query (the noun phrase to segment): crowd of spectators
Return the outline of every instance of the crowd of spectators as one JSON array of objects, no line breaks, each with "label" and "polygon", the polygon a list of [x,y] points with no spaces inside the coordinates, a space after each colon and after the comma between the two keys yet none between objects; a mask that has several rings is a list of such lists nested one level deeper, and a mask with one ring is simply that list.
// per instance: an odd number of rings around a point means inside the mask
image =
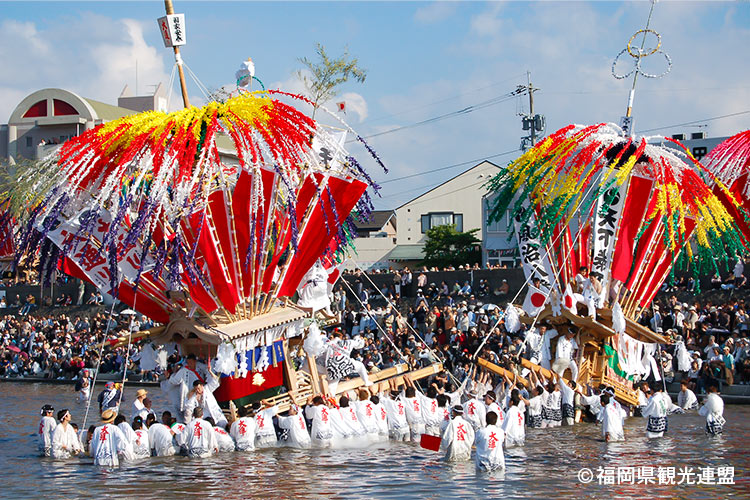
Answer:
[{"label": "crowd of spectators", "polygon": [[[479,355],[502,366],[513,368],[522,356],[528,356],[524,327],[512,334],[505,329],[503,309],[516,293],[504,279],[493,289],[485,279],[434,283],[427,280],[427,269],[413,273],[407,268],[394,273],[378,287],[362,273],[348,276],[346,287],[338,284],[333,296],[333,310],[341,320],[337,327],[350,336],[362,335],[366,347],[353,353],[371,371],[381,370],[405,361],[414,369],[439,360],[460,380],[470,370],[472,358],[482,346]],[[644,326],[682,342],[690,357],[689,362],[672,344],[663,346],[661,362],[665,376],[670,382],[678,372],[700,393],[715,379],[726,385],[750,383],[750,319],[744,299],[737,297],[721,302],[703,300],[679,301],[676,294],[662,293],[639,319]],[[94,368],[99,364],[98,347],[105,339],[107,312],[93,306],[97,312],[70,316],[56,311],[75,302],[96,306],[101,303],[101,295],[94,292],[87,297],[61,294],[53,303],[49,314],[37,314],[33,296],[23,300],[18,296],[9,304],[0,303],[0,377],[75,378],[82,368]],[[138,371],[139,345],[133,345],[128,357],[125,347],[105,348],[99,373],[123,373],[126,358],[130,360],[129,370]],[[718,286],[719,290],[736,290],[744,285],[742,272]],[[115,338],[123,333],[127,320],[111,320],[108,338]],[[684,292],[679,282],[663,289]],[[147,328],[151,324],[145,321],[139,328]]]}]

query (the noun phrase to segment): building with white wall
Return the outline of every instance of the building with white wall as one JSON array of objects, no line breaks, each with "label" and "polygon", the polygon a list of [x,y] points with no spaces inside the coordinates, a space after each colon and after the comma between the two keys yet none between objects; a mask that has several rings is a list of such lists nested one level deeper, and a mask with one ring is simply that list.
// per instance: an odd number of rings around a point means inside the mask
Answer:
[{"label": "building with white wall", "polygon": [[358,267],[364,270],[386,269],[393,264],[388,260],[388,256],[396,245],[396,233],[397,229],[396,216],[394,210],[380,210],[372,212],[371,220],[363,222],[355,221],[357,229],[357,237],[354,241],[356,255],[351,255],[354,262],[348,261],[345,267],[351,269]]},{"label": "building with white wall", "polygon": [[499,167],[488,161],[484,161],[463,172],[402,205],[395,210],[397,222],[396,245],[389,256],[390,261],[410,265],[424,258],[422,250],[426,240],[426,231],[433,227],[450,224],[455,225],[458,231],[480,230],[475,237],[482,239],[482,198],[486,191],[484,185],[499,172]]}]

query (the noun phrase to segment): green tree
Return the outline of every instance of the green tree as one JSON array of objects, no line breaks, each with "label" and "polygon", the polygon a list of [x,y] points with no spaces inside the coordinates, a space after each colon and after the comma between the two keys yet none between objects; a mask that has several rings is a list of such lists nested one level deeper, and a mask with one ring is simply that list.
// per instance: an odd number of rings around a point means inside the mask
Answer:
[{"label": "green tree", "polygon": [[426,234],[427,240],[424,247],[425,258],[421,264],[427,266],[446,267],[452,265],[481,263],[480,241],[475,235],[480,229],[475,229],[465,232],[458,232],[454,225],[443,225],[430,228]]},{"label": "green tree", "polygon": [[338,95],[338,87],[351,79],[362,83],[366,80],[367,71],[358,66],[358,59],[350,56],[347,49],[341,56],[332,59],[326,52],[325,47],[317,42],[316,47],[317,59],[313,61],[305,57],[298,59],[312,75],[309,75],[303,71],[298,71],[298,76],[306,87],[314,104],[313,119],[318,106]]}]

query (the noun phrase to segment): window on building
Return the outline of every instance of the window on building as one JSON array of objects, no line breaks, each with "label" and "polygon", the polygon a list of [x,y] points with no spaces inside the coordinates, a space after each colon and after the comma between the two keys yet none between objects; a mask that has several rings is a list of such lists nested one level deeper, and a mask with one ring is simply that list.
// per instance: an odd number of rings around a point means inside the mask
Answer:
[{"label": "window on building", "polygon": [[507,232],[509,227],[510,220],[510,213],[506,212],[500,220],[491,222],[487,224],[487,232]]},{"label": "window on building", "polygon": [[41,117],[45,117],[48,115],[47,100],[45,99],[37,102],[29,108],[23,116],[23,118]]},{"label": "window on building", "polygon": [[32,147],[32,137],[30,136],[26,136],[26,147]]},{"label": "window on building", "polygon": [[74,107],[68,103],[64,101],[57,99],[53,99],[53,111],[55,116],[74,115],[78,114]]},{"label": "window on building", "polygon": [[455,214],[451,212],[442,212],[438,213],[421,214],[421,232],[425,233],[431,228],[443,225],[455,225],[457,231],[462,232],[463,230],[463,214]]}]

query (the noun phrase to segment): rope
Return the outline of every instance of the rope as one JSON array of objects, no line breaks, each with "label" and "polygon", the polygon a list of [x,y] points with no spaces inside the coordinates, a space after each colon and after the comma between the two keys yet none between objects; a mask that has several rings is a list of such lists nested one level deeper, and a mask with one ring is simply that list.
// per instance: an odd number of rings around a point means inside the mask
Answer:
[{"label": "rope", "polygon": [[177,64],[176,63],[172,65],[172,70],[170,75],[169,82],[167,87],[169,90],[167,97],[167,107],[166,111],[169,112],[171,100],[173,92],[173,86],[176,72],[177,68]]},{"label": "rope", "polygon": [[362,301],[352,289],[346,281],[342,279],[342,281],[350,292],[355,296],[367,314],[374,322],[377,328],[382,332],[385,337],[391,344],[397,352],[402,359],[406,359],[402,352],[398,348],[387,333],[383,329],[379,324],[373,317],[371,312],[367,309]]},{"label": "rope", "polygon": [[183,60],[183,67],[186,68],[189,74],[195,82],[203,95],[208,102],[210,100],[210,96],[211,92],[200,80],[190,68]]},{"label": "rope", "polygon": [[113,301],[112,306],[110,310],[109,317],[101,345],[99,351],[98,361],[94,375],[91,385],[90,397],[89,397],[83,422],[81,429],[86,429],[86,423],[90,408],[93,397],[93,393],[95,386],[96,381],[99,371],[102,360],[102,355],[107,336],[109,332],[113,313],[116,301]]},{"label": "rope", "polygon": [[[475,359],[488,340],[494,330],[500,322],[502,317],[497,320],[494,326],[490,329],[480,345],[471,358]],[[524,283],[514,297],[509,303],[512,305],[520,295],[522,291],[534,277],[534,273],[530,273],[529,277],[527,277]],[[582,224],[578,230],[577,234],[571,245],[571,250],[565,258],[563,263],[566,263],[572,253],[572,249],[576,242],[580,237],[584,226]],[[554,282],[545,296],[545,304],[553,290],[555,284],[559,285],[560,278],[557,273],[553,273]],[[591,192],[596,183],[592,182],[587,192],[580,199],[574,211],[578,210],[584,201]],[[562,236],[564,231],[560,231],[556,238],[551,243],[553,246]],[[530,329],[535,327],[539,314],[534,317]]]},{"label": "rope", "polygon": [[[361,274],[365,276],[370,283],[386,301],[396,312],[399,317],[403,317],[394,303],[387,297],[383,293],[371,279],[363,269],[359,266],[357,262],[352,259],[348,259],[354,263],[355,267],[360,270]],[[441,358],[435,352],[435,350],[431,348],[420,334],[415,330],[411,324],[407,321],[406,324],[408,328],[425,346],[429,351],[432,354],[438,359]],[[449,370],[445,370],[453,380],[455,383],[460,384],[456,378]]]}]

